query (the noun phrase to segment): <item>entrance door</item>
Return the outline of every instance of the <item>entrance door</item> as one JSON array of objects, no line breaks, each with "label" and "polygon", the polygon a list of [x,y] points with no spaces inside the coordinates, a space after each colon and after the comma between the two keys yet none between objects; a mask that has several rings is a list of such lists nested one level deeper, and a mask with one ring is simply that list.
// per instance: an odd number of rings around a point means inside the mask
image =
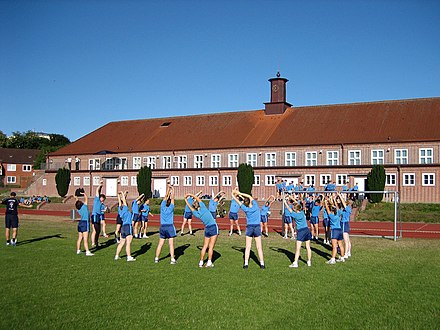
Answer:
[{"label": "entrance door", "polygon": [[[367,177],[355,177],[354,180],[354,184],[358,183],[358,191],[365,191],[366,189],[366,183]],[[363,198],[364,196],[364,194],[362,193],[358,195],[361,197],[359,198]]]},{"label": "entrance door", "polygon": [[107,178],[106,181],[106,196],[113,197],[117,196],[117,178]]},{"label": "entrance door", "polygon": [[162,178],[154,179],[153,177],[153,196],[157,190],[158,194],[159,192],[159,197],[165,197],[167,185],[167,180],[166,178]]}]

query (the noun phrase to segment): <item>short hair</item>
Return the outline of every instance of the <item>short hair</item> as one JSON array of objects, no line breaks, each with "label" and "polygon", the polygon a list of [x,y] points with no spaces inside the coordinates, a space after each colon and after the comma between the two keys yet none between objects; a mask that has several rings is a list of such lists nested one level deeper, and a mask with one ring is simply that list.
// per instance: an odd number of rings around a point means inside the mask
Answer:
[{"label": "short hair", "polygon": [[243,203],[247,206],[249,206],[250,202],[250,199],[247,197],[243,197]]},{"label": "short hair", "polygon": [[100,194],[99,197],[105,199],[106,199],[106,195],[104,194]]},{"label": "short hair", "polygon": [[84,204],[83,202],[78,200],[78,201],[75,202],[75,206],[77,210],[80,210],[81,208]]},{"label": "short hair", "polygon": [[166,206],[169,207],[171,203],[171,199],[169,197],[166,202]]},{"label": "short hair", "polygon": [[15,192],[11,192],[10,195],[10,196],[15,197],[16,195],[16,193]]}]

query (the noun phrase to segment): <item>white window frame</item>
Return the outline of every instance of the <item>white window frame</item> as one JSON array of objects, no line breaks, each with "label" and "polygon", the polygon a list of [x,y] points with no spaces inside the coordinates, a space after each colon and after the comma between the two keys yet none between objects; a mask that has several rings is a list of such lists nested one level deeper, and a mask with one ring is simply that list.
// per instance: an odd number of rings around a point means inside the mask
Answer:
[{"label": "white window frame", "polygon": [[[409,157],[408,159],[409,154],[408,153],[408,149],[404,149],[405,148],[401,149],[394,149],[394,163],[397,164],[408,164],[409,162]],[[406,152],[406,156],[403,156],[401,155],[404,150]],[[398,153],[400,153],[399,157],[398,154]]]},{"label": "white window frame", "polygon": [[348,181],[348,174],[336,174],[336,185],[339,186],[344,186],[346,181],[347,183]]},{"label": "white window frame", "polygon": [[223,175],[222,178],[222,185],[225,186],[232,186],[232,176],[230,175]]},{"label": "white window frame", "polygon": [[156,156],[146,156],[148,157],[143,157],[143,165],[151,168],[152,169],[156,169]]},{"label": "white window frame", "polygon": [[[435,173],[422,173],[422,186],[431,186],[429,187],[435,186]],[[425,183],[425,180],[427,176],[433,177],[432,178],[432,183]]]},{"label": "white window frame", "polygon": [[42,182],[42,186],[47,186],[47,179],[43,179]]},{"label": "white window frame", "polygon": [[[327,185],[329,181],[330,183],[331,181],[331,174],[320,174],[320,186],[324,186],[323,187]],[[323,179],[325,178],[326,180],[324,181]]]},{"label": "white window frame", "polygon": [[348,164],[351,165],[361,165],[362,163],[362,154],[361,150],[349,150],[348,153]]},{"label": "white window frame", "polygon": [[[434,152],[433,148],[419,148],[419,164],[432,164],[434,161]],[[429,156],[425,154],[430,150],[431,155]],[[423,153],[424,151],[425,155],[422,155],[422,151]]]},{"label": "white window frame", "polygon": [[199,154],[198,155],[194,155],[194,168],[203,168],[204,166],[204,156]]},{"label": "white window frame", "polygon": [[253,187],[254,186],[260,186],[261,184],[261,179],[260,175],[254,175]]},{"label": "white window frame", "polygon": [[136,187],[137,187],[137,176],[131,176],[130,179],[130,185]]},{"label": "white window frame", "polygon": [[305,177],[305,185],[309,186],[311,185],[316,186],[316,175],[314,174],[306,174]]},{"label": "white window frame", "polygon": [[25,172],[31,172],[32,170],[32,165],[27,164],[23,164],[22,167],[22,171]]},{"label": "white window frame", "polygon": [[16,164],[7,164],[7,171],[10,172],[15,172],[16,170]]},{"label": "white window frame", "polygon": [[180,155],[175,157],[177,157],[177,168],[182,169],[184,169],[188,167],[188,157],[185,155]]},{"label": "white window frame", "polygon": [[83,185],[86,186],[90,186],[90,177],[88,176],[84,176],[83,179]]},{"label": "white window frame", "polygon": [[100,159],[98,158],[93,158],[88,160],[88,166],[89,170],[100,170]]},{"label": "white window frame", "polygon": [[253,167],[257,167],[258,161],[258,157],[257,153],[247,153],[246,156],[246,162],[247,164],[252,166]]},{"label": "white window frame", "polygon": [[16,178],[16,176],[7,176],[7,184],[15,184],[17,183]]},{"label": "white window frame", "polygon": [[205,176],[196,176],[196,186],[205,186]]},{"label": "white window frame", "polygon": [[326,152],[327,160],[327,165],[330,166],[335,166],[339,165],[339,151],[331,150]]},{"label": "white window frame", "polygon": [[237,154],[228,154],[228,167],[231,168],[237,168],[239,165],[239,155]]},{"label": "white window frame", "polygon": [[171,176],[170,179],[170,184],[173,186],[179,186],[180,183],[179,180],[180,182],[179,178],[180,180],[179,176]]},{"label": "white window frame", "polygon": [[192,186],[192,176],[184,176],[183,181],[183,185],[186,186]]},{"label": "white window frame", "polygon": [[81,177],[74,177],[73,180],[73,185],[76,186],[81,186]]},{"label": "white window frame", "polygon": [[275,167],[276,165],[276,152],[269,152],[265,153],[265,167]]},{"label": "white window frame", "polygon": [[211,157],[211,168],[220,168],[221,166],[221,154],[212,154]]},{"label": "white window frame", "polygon": [[315,151],[308,151],[310,152],[305,152],[305,166],[317,166],[318,162],[318,153]]},{"label": "white window frame", "polygon": [[275,186],[276,182],[276,176],[274,175],[265,175],[265,186]]},{"label": "white window frame", "polygon": [[[386,173],[386,178],[385,185],[388,186],[396,186],[397,178],[397,174],[395,173]],[[394,184],[393,182],[394,180]]]},{"label": "white window frame", "polygon": [[172,167],[172,157],[170,156],[162,156],[162,169],[171,169]]},{"label": "white window frame", "polygon": [[218,176],[209,176],[209,186],[214,187],[218,187],[219,183]]},{"label": "white window frame", "polygon": [[[416,177],[415,173],[403,173],[402,187],[403,186],[415,186],[416,184]],[[410,180],[408,184],[406,181],[412,176],[414,182],[412,184]]]},{"label": "white window frame", "polygon": [[93,176],[93,178],[92,182],[93,186],[98,186],[100,185],[100,181],[101,181],[99,176]]},{"label": "white window frame", "polygon": [[296,152],[285,152],[285,166],[291,167],[295,167],[296,165]]},{"label": "white window frame", "polygon": [[[133,169],[140,169],[142,166],[142,158],[138,156],[134,157],[133,158]],[[121,164],[122,165],[123,165],[122,161]]]},{"label": "white window frame", "polygon": [[115,169],[117,169],[121,170],[128,169],[128,161],[127,157],[119,157],[121,158],[116,158]]},{"label": "white window frame", "polygon": [[121,176],[120,178],[120,182],[121,186],[128,186],[129,180],[128,181],[128,176]]},{"label": "white window frame", "polygon": [[[371,165],[383,165],[385,162],[385,151],[382,149],[372,149],[371,152]],[[376,156],[374,156],[374,153],[376,153]],[[381,157],[380,155],[381,153]]]}]

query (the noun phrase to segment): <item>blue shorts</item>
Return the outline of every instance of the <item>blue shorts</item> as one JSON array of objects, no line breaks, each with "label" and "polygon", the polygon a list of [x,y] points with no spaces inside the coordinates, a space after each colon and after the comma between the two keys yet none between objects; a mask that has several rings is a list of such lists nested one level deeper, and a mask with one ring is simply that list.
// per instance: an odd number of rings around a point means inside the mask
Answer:
[{"label": "blue shorts", "polygon": [[101,214],[92,214],[91,219],[92,223],[100,223],[100,222],[102,219]]},{"label": "blue shorts", "polygon": [[268,221],[268,216],[266,215],[261,215],[261,219],[260,222],[265,223],[269,222]]},{"label": "blue shorts", "polygon": [[121,235],[121,238],[125,239],[127,237],[132,235],[132,225],[130,224],[123,224],[120,231]]},{"label": "blue shorts", "polygon": [[311,216],[310,220],[311,224],[319,224],[319,217],[315,216]]},{"label": "blue shorts", "polygon": [[148,222],[148,215],[141,215],[141,221],[144,222]]},{"label": "blue shorts", "polygon": [[192,212],[184,212],[184,219],[191,220],[193,215]]},{"label": "blue shorts", "polygon": [[217,213],[215,212],[210,211],[210,212],[214,219],[216,219],[217,215]]},{"label": "blue shorts", "polygon": [[350,223],[348,222],[341,222],[341,225],[343,233],[349,233],[350,231]]},{"label": "blue shorts", "polygon": [[311,240],[312,236],[309,228],[307,227],[303,228],[302,228],[297,231],[297,241],[304,242]]},{"label": "blue shorts", "polygon": [[283,219],[285,224],[291,224],[292,222],[292,218],[289,216],[284,216],[284,217]]},{"label": "blue shorts", "polygon": [[234,220],[234,221],[238,220],[238,213],[230,212],[229,213],[229,218],[230,220]]},{"label": "blue shorts", "polygon": [[141,221],[141,217],[140,214],[133,213],[132,216],[132,221],[136,222],[140,222]]},{"label": "blue shorts", "polygon": [[101,220],[101,221],[105,221],[105,217],[104,213],[102,213],[100,214]]},{"label": "blue shorts", "polygon": [[246,236],[251,237],[260,237],[261,235],[261,228],[259,224],[257,225],[247,225],[246,230]]},{"label": "blue shorts", "polygon": [[207,239],[208,238],[218,235],[219,233],[218,225],[217,224],[213,224],[206,227],[205,226],[204,235]]},{"label": "blue shorts", "polygon": [[329,227],[330,223],[329,218],[323,218],[323,223],[324,227]]},{"label": "blue shorts", "polygon": [[82,232],[81,233],[85,232],[89,232],[89,222],[87,221],[79,221],[78,226],[78,232]]},{"label": "blue shorts", "polygon": [[14,214],[6,214],[5,217],[5,228],[18,228],[19,226],[19,224],[18,215]]},{"label": "blue shorts", "polygon": [[176,230],[174,226],[175,225],[161,225],[159,230],[160,238],[165,239],[172,238],[176,237]]},{"label": "blue shorts", "polygon": [[122,225],[122,219],[119,214],[118,214],[116,218],[116,224],[118,225]]},{"label": "blue shorts", "polygon": [[338,228],[339,229],[332,229],[331,232],[331,239],[335,239],[339,241],[339,240],[343,240],[343,234],[342,229]]}]

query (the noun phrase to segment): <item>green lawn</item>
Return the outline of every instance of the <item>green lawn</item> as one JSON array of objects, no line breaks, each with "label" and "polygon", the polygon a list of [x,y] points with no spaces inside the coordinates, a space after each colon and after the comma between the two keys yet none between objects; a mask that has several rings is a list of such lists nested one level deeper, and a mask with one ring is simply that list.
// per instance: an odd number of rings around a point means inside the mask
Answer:
[{"label": "green lawn", "polygon": [[268,329],[301,327],[306,328],[438,328],[440,321],[440,240],[405,240],[395,242],[384,239],[353,238],[353,256],[347,263],[330,266],[325,264],[329,254],[328,248],[313,243],[313,265],[309,269],[303,262],[298,269],[287,268],[293,257],[293,243],[273,234],[263,242],[267,269],[261,271],[255,262],[251,262],[248,270],[242,270],[242,252],[244,237],[228,237],[224,230],[218,241],[216,266],[212,269],[199,269],[197,265],[199,250],[203,237],[202,231],[198,231],[195,237],[189,236],[177,237],[178,265],[170,265],[168,257],[157,264],[152,263],[158,239],[157,233],[146,239],[135,241],[133,247],[137,262],[128,263],[124,260],[114,261],[115,245],[110,241],[92,257],[75,254],[76,224],[69,221],[55,221],[51,218],[31,220],[23,215],[18,247],[1,245],[0,250],[0,276],[1,290],[0,307],[3,312],[0,322],[0,329],[25,328],[29,329],[132,328],[263,328]]},{"label": "green lawn", "polygon": [[[440,223],[440,203],[435,204],[433,203],[401,203],[399,209],[401,221],[406,222]],[[387,203],[383,202],[375,204],[369,203],[368,202],[366,210],[360,212],[357,218],[358,221],[394,221],[394,203]]]}]

